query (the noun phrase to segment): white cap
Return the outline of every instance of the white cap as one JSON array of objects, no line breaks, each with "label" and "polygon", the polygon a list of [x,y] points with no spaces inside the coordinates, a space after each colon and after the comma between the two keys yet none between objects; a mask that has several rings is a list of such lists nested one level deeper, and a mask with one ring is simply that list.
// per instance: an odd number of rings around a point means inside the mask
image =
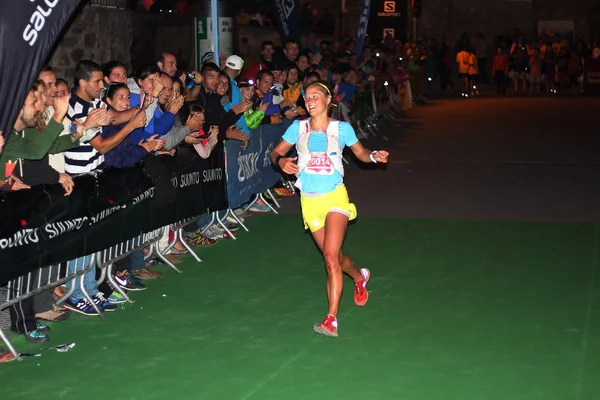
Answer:
[{"label": "white cap", "polygon": [[226,59],[225,66],[231,69],[237,70],[241,70],[243,67],[244,63],[241,57],[240,57],[236,55],[232,55]]}]

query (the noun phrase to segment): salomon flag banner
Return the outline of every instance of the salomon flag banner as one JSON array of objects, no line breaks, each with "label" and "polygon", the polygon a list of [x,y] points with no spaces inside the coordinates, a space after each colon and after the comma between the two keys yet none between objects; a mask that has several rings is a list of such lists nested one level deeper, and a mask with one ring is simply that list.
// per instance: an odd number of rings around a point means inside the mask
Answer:
[{"label": "salomon flag banner", "polygon": [[364,41],[367,31],[370,9],[370,0],[362,0],[362,4],[361,11],[358,28],[358,34],[357,39],[355,45],[355,53],[360,57],[364,45]]},{"label": "salomon flag banner", "polygon": [[289,40],[294,40],[300,43],[301,36],[300,25],[300,4],[299,0],[272,0],[273,7],[274,19],[279,31],[282,44]]},{"label": "salomon flag banner", "polygon": [[79,4],[81,0],[0,0],[0,128],[6,141],[31,86],[65,24]]}]

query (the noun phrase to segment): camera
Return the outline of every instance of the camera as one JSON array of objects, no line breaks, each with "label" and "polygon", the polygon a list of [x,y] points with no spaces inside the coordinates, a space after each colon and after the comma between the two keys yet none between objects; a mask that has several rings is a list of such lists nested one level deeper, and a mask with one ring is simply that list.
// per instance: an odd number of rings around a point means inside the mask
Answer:
[{"label": "camera", "polygon": [[189,89],[193,88],[193,87],[195,84],[194,80],[195,76],[196,75],[192,72],[186,72],[185,75],[185,79],[186,87]]}]

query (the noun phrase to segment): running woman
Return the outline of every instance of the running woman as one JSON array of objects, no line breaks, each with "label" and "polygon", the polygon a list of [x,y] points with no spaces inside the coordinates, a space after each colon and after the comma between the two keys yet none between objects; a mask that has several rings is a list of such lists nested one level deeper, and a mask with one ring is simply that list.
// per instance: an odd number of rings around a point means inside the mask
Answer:
[{"label": "running woman", "polygon": [[[386,163],[389,155],[387,151],[369,151],[359,142],[350,123],[329,119],[328,112],[332,99],[330,90],[320,82],[314,82],[305,88],[305,102],[310,118],[303,121],[296,121],[289,127],[272,153],[272,162],[288,174],[295,174],[298,178],[295,185],[301,190],[302,214],[305,228],[310,229],[312,236],[323,255],[327,277],[326,287],[329,304],[327,315],[321,322],[314,325],[314,331],[327,336],[338,337],[338,323],[336,318],[343,288],[343,272],[354,280],[354,299],[356,306],[363,307],[369,298],[366,286],[370,277],[370,272],[367,268],[357,269],[352,259],[341,250],[349,221],[355,219],[357,215],[356,206],[350,202],[343,180],[342,150],[348,145],[359,160],[366,163]],[[295,144],[298,157],[285,157]]]}]

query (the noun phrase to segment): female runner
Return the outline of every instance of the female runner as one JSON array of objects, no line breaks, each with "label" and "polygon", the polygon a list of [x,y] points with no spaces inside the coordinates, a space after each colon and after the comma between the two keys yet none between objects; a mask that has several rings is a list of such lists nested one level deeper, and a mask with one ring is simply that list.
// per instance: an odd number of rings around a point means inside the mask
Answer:
[{"label": "female runner", "polygon": [[[350,124],[330,119],[327,113],[332,100],[330,90],[320,82],[314,82],[305,88],[305,102],[310,119],[302,121],[295,121],[287,130],[271,155],[273,163],[281,168],[286,174],[294,174],[298,177],[296,185],[301,190],[301,202],[304,225],[310,230],[315,241],[323,255],[327,276],[327,290],[329,309],[323,321],[314,325],[314,331],[327,336],[338,337],[338,324],[336,319],[343,287],[343,272],[354,280],[354,301],[357,306],[364,306],[368,299],[367,283],[370,277],[370,271],[365,268],[358,270],[349,256],[341,251],[349,220],[355,219],[357,215],[356,208],[349,200],[343,180],[342,150],[347,145],[361,162],[386,163],[389,153],[381,150],[372,152],[363,147]],[[286,156],[295,144],[298,156],[291,158]]]}]

